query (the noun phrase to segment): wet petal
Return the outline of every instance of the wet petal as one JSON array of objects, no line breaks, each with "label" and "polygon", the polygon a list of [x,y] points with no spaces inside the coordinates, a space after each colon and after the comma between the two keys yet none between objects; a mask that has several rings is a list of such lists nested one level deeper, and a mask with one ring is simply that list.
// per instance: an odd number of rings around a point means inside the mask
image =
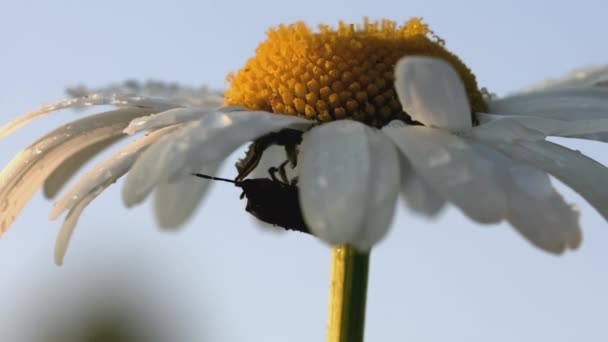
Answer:
[{"label": "wet petal", "polygon": [[89,106],[106,105],[111,105],[119,107],[131,107],[143,109],[150,109],[156,111],[162,111],[181,106],[180,105],[171,103],[157,99],[153,99],[141,97],[134,97],[118,95],[91,94],[91,95],[65,100],[60,100],[51,104],[44,105],[17,118],[0,127],[0,139],[4,138],[19,128],[47,115],[60,110],[71,108],[80,108]]},{"label": "wet petal", "polygon": [[404,57],[397,64],[395,70],[395,88],[403,109],[411,118],[428,126],[442,128],[451,131],[466,131],[472,127],[471,116],[471,111],[463,82],[455,70],[448,63],[436,58],[424,57]]},{"label": "wet petal", "polygon": [[388,135],[403,154],[411,163],[417,174],[421,177],[441,196],[454,204],[464,211],[470,218],[482,223],[491,223],[498,222],[506,217],[507,207],[507,201],[504,189],[500,186],[497,176],[497,168],[494,162],[485,158],[474,150],[472,143],[456,136],[440,130],[421,126],[407,126],[397,121],[393,122],[382,129]]},{"label": "wet petal", "polygon": [[604,87],[608,86],[608,65],[602,66],[588,67],[575,70],[559,78],[546,80],[540,83],[528,87],[521,92],[523,93],[528,93],[536,91],[551,90],[573,88],[596,87]]},{"label": "wet petal", "polygon": [[91,145],[75,153],[68,158],[51,173],[44,182],[43,193],[46,198],[54,198],[61,189],[76,173],[81,167],[108,147],[124,137],[112,137],[112,138],[98,142],[98,143]]},{"label": "wet petal", "polygon": [[59,128],[48,134],[18,154],[0,174],[0,210],[3,214],[0,218],[0,233],[5,232],[25,205],[50,174],[70,156],[93,144],[122,135],[122,131],[129,121],[140,115],[140,111],[129,109],[123,109],[91,116],[68,124]]},{"label": "wet petal", "polygon": [[608,220],[608,168],[581,153],[548,141],[539,142],[520,142],[516,144],[495,144],[496,147],[512,158],[536,167],[552,175],[570,187],[588,201],[604,218]]},{"label": "wet petal", "polygon": [[351,244],[362,250],[367,250],[385,235],[391,222],[398,192],[400,179],[397,155],[391,143],[379,132],[362,124],[352,121],[336,121],[316,127],[305,133],[301,147],[300,159],[299,192],[303,214],[307,224],[315,235],[330,244]]},{"label": "wet petal", "polygon": [[54,256],[55,262],[58,266],[61,266],[75,227],[84,209],[95,199],[97,195],[103,191],[103,189],[99,189],[94,193],[92,193],[83,198],[77,205],[70,209],[70,210],[64,221],[56,239]]},{"label": "wet petal", "polygon": [[169,83],[158,81],[153,81],[141,82],[134,80],[128,80],[119,84],[112,84],[104,88],[92,89],[82,86],[67,89],[68,94],[74,97],[78,97],[93,93],[97,93],[109,95],[114,94],[123,94],[131,96],[138,96],[158,98],[185,106],[205,108],[213,108],[221,106],[224,100],[222,92],[211,89],[205,86],[197,87],[193,87],[181,85],[174,83]]},{"label": "wet petal", "polygon": [[303,129],[310,126],[313,122],[295,117],[261,112],[236,111],[228,113],[214,112],[205,115],[201,120],[188,123],[180,130],[163,138],[148,149],[137,161],[128,176],[123,189],[123,198],[127,206],[132,206],[140,202],[158,185],[199,171],[209,163],[215,164],[220,162],[241,145],[267,133],[285,128]]},{"label": "wet petal", "polygon": [[576,88],[572,89],[563,89],[542,91],[519,95],[510,96],[502,99],[492,100],[488,102],[489,112],[496,115],[529,116],[558,120],[573,121],[600,119],[608,119],[608,88]]},{"label": "wet petal", "polygon": [[194,120],[199,120],[206,114],[210,112],[209,110],[196,108],[175,108],[166,111],[138,118],[132,121],[124,131],[127,134],[131,135],[141,131],[152,130],[176,124],[183,123]]},{"label": "wet petal", "polygon": [[159,130],[131,143],[102,162],[78,180],[55,204],[49,219],[54,219],[66,210],[69,210],[56,239],[55,250],[55,264],[61,265],[66,252],[75,227],[84,209],[99,195],[108,187],[116,182],[116,180],[126,173],[133,163],[136,157],[151,143],[166,134],[175,129],[177,127],[167,127],[167,128]]},{"label": "wet petal", "polygon": [[485,114],[478,114],[478,118],[480,121],[480,125],[465,133],[465,135],[481,141],[513,142],[521,140],[534,141],[544,140],[547,136],[543,131],[535,129],[534,126],[528,127],[519,120],[511,120],[510,117],[489,115]]},{"label": "wet petal", "polygon": [[[110,137],[109,139],[100,141],[97,143],[86,147],[81,150],[74,153],[67,158],[48,176],[44,183],[43,193],[46,198],[53,198],[57,193],[72,177],[81,167],[108,147],[114,143],[125,137],[121,135],[117,137]],[[130,122],[140,119],[153,111],[149,109],[133,108],[127,110],[135,112],[140,112],[139,116]]]},{"label": "wet petal", "polygon": [[146,148],[159,139],[177,129],[180,126],[174,126],[161,129],[147,135],[131,143],[119,150],[103,161],[98,164],[75,182],[55,203],[49,218],[53,220],[67,210],[71,210],[77,206],[84,198],[88,198],[93,193],[98,193],[99,190],[103,191],[106,187],[112,184],[126,173],[132,166],[136,159]]},{"label": "wet petal", "polygon": [[604,141],[608,133],[608,117],[604,119],[576,120],[561,120],[529,116],[508,116],[484,114],[478,114],[477,116],[480,121],[480,126],[474,128],[471,133],[485,140],[498,139],[506,142],[520,139],[532,141],[537,140],[542,140],[547,136],[570,137]]}]

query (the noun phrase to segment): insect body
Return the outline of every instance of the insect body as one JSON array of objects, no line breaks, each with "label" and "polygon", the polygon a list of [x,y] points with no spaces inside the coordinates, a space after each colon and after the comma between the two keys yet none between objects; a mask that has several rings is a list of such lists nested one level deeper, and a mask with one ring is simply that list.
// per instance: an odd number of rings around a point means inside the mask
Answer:
[{"label": "insect body", "polygon": [[247,211],[262,221],[291,230],[310,233],[303,219],[299,202],[297,185],[288,184],[275,180],[264,178],[259,179],[247,179],[235,184],[243,189],[243,195],[248,199],[246,210]]},{"label": "insect body", "polygon": [[288,230],[292,230],[311,234],[304,221],[299,203],[298,192],[298,188],[295,182],[287,183],[284,178],[283,181],[276,178],[275,174],[278,170],[283,176],[285,163],[278,168],[271,168],[269,171],[272,179],[262,178],[238,180],[233,181],[228,179],[213,177],[202,174],[195,174],[195,176],[208,179],[224,181],[232,183],[244,190],[240,198],[247,197],[246,211],[262,221]]}]

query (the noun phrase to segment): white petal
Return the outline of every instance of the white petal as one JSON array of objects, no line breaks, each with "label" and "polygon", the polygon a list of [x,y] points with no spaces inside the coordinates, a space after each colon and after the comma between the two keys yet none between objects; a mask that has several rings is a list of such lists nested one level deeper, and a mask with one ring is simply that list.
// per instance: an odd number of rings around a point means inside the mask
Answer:
[{"label": "white petal", "polygon": [[140,202],[158,185],[175,179],[179,177],[197,172],[203,167],[210,163],[218,163],[243,144],[267,133],[285,128],[303,129],[310,126],[313,122],[295,117],[261,112],[236,111],[228,113],[212,112],[204,116],[201,120],[188,123],[180,130],[163,138],[148,149],[136,162],[128,176],[123,189],[123,198],[126,205],[131,206]]},{"label": "white petal", "polygon": [[130,107],[151,109],[157,111],[167,110],[172,108],[179,107],[179,105],[170,103],[160,100],[141,97],[134,97],[119,95],[90,94],[90,95],[72,99],[60,100],[52,104],[44,105],[17,118],[0,127],[0,139],[4,138],[19,128],[47,115],[60,110],[71,108],[80,108],[88,106],[105,105],[111,105],[121,107]]},{"label": "white petal", "polygon": [[177,127],[168,127],[152,133],[132,143],[114,154],[106,160],[101,163],[83,177],[69,190],[57,202],[51,215],[52,220],[68,208],[70,210],[63,223],[60,231],[57,237],[55,248],[55,264],[61,265],[75,227],[84,209],[100,194],[109,186],[115,183],[118,178],[125,174],[133,163],[136,157],[151,143]]},{"label": "white petal", "polygon": [[604,142],[608,142],[608,133],[595,133],[591,134],[587,134],[573,135],[569,137],[575,138],[588,140],[592,140]]},{"label": "white petal", "polygon": [[519,95],[512,96],[501,99],[492,100],[488,102],[489,112],[498,115],[531,116],[558,120],[573,121],[600,119],[608,119],[608,88],[577,88],[573,89],[565,89],[542,91]]},{"label": "white petal", "polygon": [[[81,150],[76,152],[71,155],[48,176],[44,183],[43,191],[45,198],[53,198],[57,193],[72,177],[82,166],[101,152],[114,143],[124,138],[122,135],[117,137],[110,137],[109,139],[100,141],[97,143],[86,147]],[[138,108],[126,109],[127,110],[141,113],[132,122],[137,120],[153,111],[149,109]]]},{"label": "white petal", "polygon": [[331,244],[340,244],[353,241],[360,232],[361,226],[364,219],[364,211],[367,192],[367,184],[372,168],[369,151],[369,145],[363,125],[349,121],[337,121],[315,127],[303,135],[300,155],[299,196],[304,218],[308,226],[316,236]]},{"label": "white petal", "polygon": [[[157,220],[161,228],[170,229],[176,228],[184,224],[190,217],[203,199],[206,192],[210,184],[209,180],[189,175],[178,180],[161,184],[157,188],[155,196],[155,211]],[[214,175],[219,166],[215,165],[211,167],[206,167],[201,170],[202,174]]]},{"label": "white petal", "polygon": [[603,217],[608,220],[608,168],[577,151],[571,150],[557,144],[545,141],[539,142],[522,142],[515,144],[498,144],[495,146],[514,159],[519,160],[534,166],[551,174],[555,177],[563,182],[577,192],[599,211]]},{"label": "white petal", "polygon": [[61,265],[75,227],[82,212],[94,199],[119,178],[126,173],[132,164],[136,156],[153,141],[176,128],[174,127],[170,127],[157,131],[145,137],[134,142],[122,149],[100,164],[84,176],[79,179],[79,181],[58,200],[51,215],[52,220],[68,208],[69,212],[65,219],[57,238],[55,248],[55,264]]},{"label": "white petal", "polygon": [[3,214],[0,218],[0,233],[5,232],[34,193],[42,184],[51,172],[70,156],[86,147],[101,141],[122,135],[122,131],[129,121],[141,114],[139,110],[125,109],[90,116],[61,127],[50,133],[18,154],[0,174],[0,210]]},{"label": "white petal", "polygon": [[440,210],[444,207],[445,201],[437,192],[433,190],[427,182],[421,177],[417,175],[410,162],[406,159],[404,155],[400,153],[399,155],[401,172],[401,194],[405,204],[410,210],[428,217],[434,216],[438,214]]},{"label": "white petal", "polygon": [[507,116],[478,113],[477,116],[480,122],[480,126],[475,127],[471,133],[481,139],[486,140],[496,140],[508,142],[516,140],[528,140],[530,141],[541,140],[548,136],[574,137],[595,140],[602,140],[608,132],[608,119],[573,120],[569,121],[529,116]]},{"label": "white petal", "polygon": [[127,176],[123,186],[122,193],[123,202],[128,208],[144,200],[153,190],[158,185],[169,181],[169,175],[173,170],[172,165],[179,166],[184,163],[186,158],[182,150],[187,146],[181,143],[181,151],[173,142],[183,140],[182,136],[190,134],[194,125],[198,125],[198,121],[192,123],[184,124],[179,129],[164,136],[153,144],[143,153],[136,159]]},{"label": "white petal", "polygon": [[608,86],[608,65],[603,66],[589,67],[575,70],[562,77],[554,79],[549,79],[537,84],[528,87],[521,92],[526,93],[537,91],[573,88],[578,88],[600,86]]},{"label": "white petal", "polygon": [[184,123],[190,121],[200,119],[209,112],[209,110],[194,108],[175,108],[166,111],[135,119],[129,125],[124,131],[127,134],[132,135],[140,131],[151,130],[160,128],[176,124]]},{"label": "white petal", "polygon": [[69,244],[72,235],[75,227],[83,211],[102,190],[101,188],[98,192],[92,193],[83,198],[77,205],[70,209],[70,210],[64,221],[56,239],[54,256],[55,262],[59,266],[61,266]]},{"label": "white petal", "polygon": [[482,114],[478,113],[477,116],[480,122],[480,125],[467,132],[466,135],[478,140],[484,141],[511,142],[522,140],[535,141],[543,140],[548,136],[541,130],[537,130],[535,126],[529,127],[519,120],[515,119],[511,121],[511,117]]},{"label": "white petal", "polygon": [[404,57],[397,63],[395,71],[395,88],[403,109],[413,119],[422,123],[427,126],[442,128],[452,131],[465,131],[472,128],[471,111],[463,82],[453,67],[443,60],[427,57]]},{"label": "white petal", "polygon": [[69,157],[50,174],[44,182],[43,193],[46,198],[54,198],[62,187],[70,180],[81,167],[108,147],[123,138],[121,137],[113,137],[107,140],[103,140],[95,144],[89,146],[77,152]]},{"label": "white petal", "polygon": [[119,150],[103,161],[98,164],[75,182],[56,202],[50,215],[52,221],[66,210],[71,210],[77,206],[84,198],[88,198],[91,194],[101,192],[108,186],[124,175],[131,167],[139,155],[150,145],[164,136],[176,130],[180,126],[174,126],[161,129],[147,135],[131,143]]},{"label": "white petal", "polygon": [[413,211],[430,217],[438,214],[443,207],[445,203],[444,199],[437,194],[428,184],[423,178],[417,175],[413,175],[403,184],[401,190],[403,199],[408,207]]},{"label": "white petal", "polygon": [[498,181],[494,162],[483,157],[473,149],[472,144],[459,137],[440,130],[421,126],[408,126],[396,121],[382,128],[410,162],[418,175],[424,179],[437,193],[460,208],[471,218],[482,223],[495,223],[506,217],[507,207],[507,201],[505,193]]},{"label": "white petal", "polygon": [[311,231],[319,238],[330,244],[351,244],[362,250],[368,250],[375,243],[384,236],[390,225],[399,187],[399,172],[397,156],[393,147],[382,134],[373,129],[354,121],[336,121],[316,127],[304,134],[300,156],[299,195],[304,218]]},{"label": "white petal", "polygon": [[497,163],[501,182],[507,193],[508,203],[508,209],[507,220],[525,237],[533,244],[546,251],[558,254],[563,252],[567,248],[576,249],[580,244],[582,236],[578,221],[579,213],[573,206],[566,203],[563,198],[553,187],[547,174],[527,165],[514,162],[507,157],[488,147],[480,145],[475,145],[476,150],[487,158],[493,160]]},{"label": "white petal", "polygon": [[209,109],[221,106],[224,100],[222,92],[210,89],[204,86],[198,87],[192,87],[158,81],[148,81],[144,83],[133,80],[128,80],[120,84],[112,84],[106,87],[92,90],[82,86],[68,89],[67,91],[71,96],[76,97],[83,96],[92,92],[110,95],[113,94],[123,94],[131,96],[141,96],[146,97],[161,98],[171,102],[180,104],[184,106],[196,107]]},{"label": "white petal", "polygon": [[368,250],[385,236],[391,226],[398,197],[400,188],[400,175],[399,158],[396,150],[392,142],[380,131],[365,126],[367,135],[369,142],[369,151],[371,159],[371,173],[368,179],[368,195],[365,211],[365,221],[360,234],[350,243],[360,250]]}]

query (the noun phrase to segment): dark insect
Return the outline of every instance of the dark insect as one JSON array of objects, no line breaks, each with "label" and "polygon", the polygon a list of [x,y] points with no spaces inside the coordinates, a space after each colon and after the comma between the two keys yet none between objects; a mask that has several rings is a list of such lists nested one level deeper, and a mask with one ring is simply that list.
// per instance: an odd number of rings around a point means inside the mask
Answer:
[{"label": "dark insect", "polygon": [[[287,161],[278,168],[269,168],[271,179],[263,178],[237,180],[233,180],[209,176],[202,174],[195,174],[195,176],[208,179],[230,182],[241,188],[243,191],[240,198],[247,197],[246,211],[262,221],[289,230],[297,231],[311,234],[304,221],[301,210],[298,195],[298,188],[295,182],[289,183],[286,181],[284,167]],[[280,173],[282,181],[276,178],[276,172]]]}]

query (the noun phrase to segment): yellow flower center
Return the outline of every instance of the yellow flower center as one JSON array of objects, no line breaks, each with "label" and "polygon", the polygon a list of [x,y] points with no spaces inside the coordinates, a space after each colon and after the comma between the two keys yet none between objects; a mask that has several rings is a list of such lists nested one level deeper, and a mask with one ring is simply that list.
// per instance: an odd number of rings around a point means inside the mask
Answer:
[{"label": "yellow flower center", "polygon": [[392,21],[371,22],[366,19],[362,26],[340,23],[337,29],[321,24],[316,33],[303,23],[297,23],[268,30],[268,38],[257,47],[255,56],[249,59],[244,68],[228,76],[230,86],[225,95],[225,104],[243,106],[253,110],[263,110],[286,115],[295,115],[324,122],[332,120],[351,118],[373,126],[379,127],[394,119],[410,120],[403,111],[394,91],[394,66],[400,58],[410,55],[422,55],[441,58],[451,64],[459,74],[464,82],[473,112],[485,111],[485,105],[473,74],[458,58],[444,48],[444,42],[438,37],[417,17],[400,26]]}]

